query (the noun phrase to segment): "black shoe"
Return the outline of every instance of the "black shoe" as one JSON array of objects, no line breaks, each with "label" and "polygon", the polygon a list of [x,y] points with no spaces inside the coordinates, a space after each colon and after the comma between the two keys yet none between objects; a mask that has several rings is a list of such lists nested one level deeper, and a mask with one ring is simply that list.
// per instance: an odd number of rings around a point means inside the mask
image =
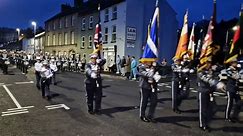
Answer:
[{"label": "black shoe", "polygon": [[145,117],[140,117],[140,119],[144,122],[151,122]]},{"label": "black shoe", "polygon": [[94,110],[94,113],[98,115],[101,115],[101,110],[96,110],[98,109]]},{"label": "black shoe", "polygon": [[47,96],[47,100],[50,101],[51,100],[51,96]]},{"label": "black shoe", "polygon": [[94,114],[93,110],[88,110],[88,113],[92,115],[94,115]]},{"label": "black shoe", "polygon": [[177,109],[175,109],[174,112],[178,114],[181,114],[181,110]]},{"label": "black shoe", "polygon": [[201,126],[201,130],[209,132],[211,132],[211,129],[208,127],[204,127],[206,126],[202,127]]},{"label": "black shoe", "polygon": [[54,83],[54,85],[57,85],[57,83]]},{"label": "black shoe", "polygon": [[154,118],[148,117],[147,118],[148,121],[153,123],[157,123],[157,122]]}]

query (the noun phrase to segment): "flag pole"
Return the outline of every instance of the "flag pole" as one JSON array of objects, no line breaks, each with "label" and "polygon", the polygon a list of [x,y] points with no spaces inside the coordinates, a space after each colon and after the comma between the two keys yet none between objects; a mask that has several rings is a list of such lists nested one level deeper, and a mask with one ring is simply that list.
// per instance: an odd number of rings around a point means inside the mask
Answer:
[{"label": "flag pole", "polygon": [[[160,50],[160,24],[159,26],[160,22],[160,10],[158,13],[157,27],[158,29],[157,28],[157,32],[158,40],[157,38],[158,42],[158,48],[157,46],[158,50],[158,56],[157,61],[159,61],[159,56],[160,52],[159,54]],[[160,9],[159,8],[159,2],[160,1],[156,0],[156,8]]]}]

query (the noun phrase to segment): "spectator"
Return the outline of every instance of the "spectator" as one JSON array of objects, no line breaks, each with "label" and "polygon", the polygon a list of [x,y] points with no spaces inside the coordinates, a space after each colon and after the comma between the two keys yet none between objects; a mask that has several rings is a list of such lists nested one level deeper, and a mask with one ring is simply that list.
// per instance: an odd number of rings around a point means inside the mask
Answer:
[{"label": "spectator", "polygon": [[167,61],[164,57],[161,63],[162,66],[167,66]]},{"label": "spectator", "polygon": [[131,69],[131,62],[129,54],[126,59],[125,70],[125,75],[127,78],[128,80],[130,75]]},{"label": "spectator", "polygon": [[117,66],[117,70],[116,74],[121,74],[121,59],[119,55],[117,55],[116,66]]},{"label": "spectator", "polygon": [[81,60],[81,65],[82,63],[81,69],[82,73],[84,71],[86,63],[86,55],[84,54],[82,59]]},{"label": "spectator", "polygon": [[121,68],[122,76],[125,76],[125,69],[126,59],[124,55],[121,61]]},{"label": "spectator", "polygon": [[137,70],[137,61],[136,61],[134,56],[132,56],[131,68],[131,72],[132,71],[130,76],[132,80],[136,80]]}]

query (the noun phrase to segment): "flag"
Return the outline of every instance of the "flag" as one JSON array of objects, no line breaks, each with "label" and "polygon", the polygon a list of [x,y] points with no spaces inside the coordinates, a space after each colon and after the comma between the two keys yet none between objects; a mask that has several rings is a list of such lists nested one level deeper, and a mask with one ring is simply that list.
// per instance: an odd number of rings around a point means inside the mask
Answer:
[{"label": "flag", "polygon": [[150,23],[150,27],[148,27],[148,33],[146,46],[145,46],[143,54],[141,59],[140,60],[141,62],[152,61],[156,61],[158,57],[158,32],[159,11],[158,3],[157,2],[156,7],[151,24]]},{"label": "flag", "polygon": [[213,22],[213,17],[211,17],[211,20],[210,20],[206,36],[205,36],[202,47],[200,57],[199,56],[200,63],[198,68],[198,72],[199,71],[206,67],[207,66],[206,64],[207,60],[211,60],[210,59],[212,60],[213,49],[212,46],[213,42],[212,35],[212,30],[214,29]]},{"label": "flag", "polygon": [[[93,49],[94,49],[93,53],[97,53],[98,54],[98,58],[103,58],[103,53],[102,40],[102,36],[101,27],[100,18],[99,16],[99,20],[97,24],[96,23],[96,27],[94,37],[94,45]],[[100,4],[98,7],[98,12],[100,12]]]},{"label": "flag", "polygon": [[228,55],[227,55],[225,63],[230,63],[232,60],[237,59],[239,52],[240,54],[240,48],[241,50],[243,45],[242,40],[243,39],[239,37],[243,37],[242,35],[243,19],[243,4],[241,7],[240,17],[239,21],[235,27],[236,28],[235,31],[232,44],[231,43],[231,47]]},{"label": "flag", "polygon": [[195,51],[195,44],[196,46],[195,41],[194,33],[195,25],[197,24],[193,23],[192,32],[191,30],[190,40],[188,46],[188,51],[189,59],[192,60],[194,59]]},{"label": "flag", "polygon": [[186,11],[186,14],[184,16],[184,22],[180,38],[177,48],[176,53],[174,57],[174,59],[182,59],[183,55],[187,53],[188,36],[188,11]]}]

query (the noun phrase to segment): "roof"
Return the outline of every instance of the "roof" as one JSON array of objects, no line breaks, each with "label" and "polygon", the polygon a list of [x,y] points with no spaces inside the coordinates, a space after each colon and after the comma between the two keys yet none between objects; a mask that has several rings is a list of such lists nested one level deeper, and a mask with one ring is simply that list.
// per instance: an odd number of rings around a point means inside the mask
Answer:
[{"label": "roof", "polygon": [[[82,7],[78,8],[74,7],[70,7],[69,9],[64,12],[61,12],[55,15],[46,21],[46,23],[59,18],[67,16],[72,14],[77,13],[80,15],[83,15],[93,13],[98,11],[98,6],[99,0],[89,0],[89,1],[84,3]],[[126,0],[102,0],[100,4],[101,10],[111,6],[122,2]]]}]

